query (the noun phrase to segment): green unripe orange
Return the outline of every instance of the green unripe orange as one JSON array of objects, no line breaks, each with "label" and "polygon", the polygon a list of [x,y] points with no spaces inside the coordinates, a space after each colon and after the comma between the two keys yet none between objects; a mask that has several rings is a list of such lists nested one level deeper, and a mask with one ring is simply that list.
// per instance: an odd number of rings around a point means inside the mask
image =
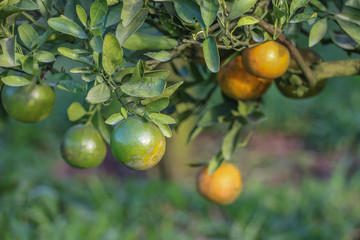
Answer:
[{"label": "green unripe orange", "polygon": [[43,84],[43,85],[30,84],[30,85],[18,87],[8,86],[5,85],[2,90],[2,95],[1,93],[3,107],[10,116],[15,119],[21,122],[28,123],[33,123],[38,122],[46,118],[51,112],[54,106],[55,100],[55,95],[53,89],[47,85]]},{"label": "green unripe orange", "polygon": [[161,131],[157,126],[143,118],[136,116],[132,116],[120,122],[111,134],[110,143],[112,152],[117,160],[126,167],[133,170],[146,170],[156,165],[162,158],[165,152],[166,143],[165,138]]},{"label": "green unripe orange", "polygon": [[75,125],[66,132],[65,136],[61,145],[61,154],[65,161],[70,165],[77,168],[85,169],[92,168],[96,167],[102,163],[106,155],[107,150],[106,145],[97,129],[90,126],[80,125]]}]

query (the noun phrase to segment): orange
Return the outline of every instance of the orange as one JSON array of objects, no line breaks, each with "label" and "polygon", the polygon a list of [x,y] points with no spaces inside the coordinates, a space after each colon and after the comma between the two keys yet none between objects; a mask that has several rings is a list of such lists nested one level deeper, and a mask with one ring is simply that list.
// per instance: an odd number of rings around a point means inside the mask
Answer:
[{"label": "orange", "polygon": [[250,73],[256,76],[263,78],[274,79],[279,77],[285,73],[290,63],[290,54],[287,48],[281,44],[275,41],[269,41],[254,47],[245,49],[242,54],[243,58],[242,61],[245,69]]},{"label": "orange", "polygon": [[33,83],[28,85],[19,87],[7,86],[6,85],[2,88],[2,92],[1,97],[3,106],[7,113],[13,118],[21,122],[28,123],[33,123],[38,122],[46,118],[51,112],[54,106],[55,100],[55,96],[54,92],[52,88],[45,84],[39,85]]},{"label": "orange", "polygon": [[242,179],[241,174],[237,167],[230,163],[223,163],[213,174],[209,175],[208,172],[208,166],[203,169],[198,176],[197,181],[197,188],[200,194],[206,198],[216,203],[223,205],[231,204],[237,199],[240,194],[242,190]]},{"label": "orange", "polygon": [[81,125],[75,125],[69,129],[66,133],[61,145],[61,154],[65,161],[70,165],[77,168],[85,169],[92,168],[96,167],[102,163],[106,155],[107,149],[106,145],[100,134],[98,130],[93,127],[89,126]]},{"label": "orange", "polygon": [[117,160],[126,167],[133,170],[146,170],[151,168],[157,164],[162,158],[165,152],[166,141],[164,136],[159,128],[151,122],[139,116],[132,116],[120,122],[112,132],[110,140],[111,150]]},{"label": "orange", "polygon": [[238,100],[243,100],[256,99],[260,97],[267,91],[271,84],[272,80],[257,77],[248,73],[244,68],[242,64],[242,56],[238,56],[221,68],[217,75],[218,82],[221,89],[224,94],[233,99]]}]

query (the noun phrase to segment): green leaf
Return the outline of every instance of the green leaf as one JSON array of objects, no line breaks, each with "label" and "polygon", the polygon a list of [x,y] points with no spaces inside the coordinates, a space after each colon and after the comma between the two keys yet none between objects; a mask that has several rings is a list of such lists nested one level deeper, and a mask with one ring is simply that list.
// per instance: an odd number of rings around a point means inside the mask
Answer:
[{"label": "green leaf", "polygon": [[50,86],[54,86],[53,87],[57,85],[61,80],[68,80],[72,81],[72,78],[70,74],[62,72],[58,73],[56,73],[52,75],[46,79],[46,84]]},{"label": "green leaf", "polygon": [[154,77],[164,80],[169,76],[169,71],[165,69],[161,69],[163,70],[157,70],[146,72],[144,73],[144,77]]},{"label": "green leaf", "polygon": [[360,2],[357,0],[348,0],[345,2],[345,6],[346,6],[358,9],[360,10]]},{"label": "green leaf", "polygon": [[220,59],[218,50],[215,38],[213,37],[208,37],[204,40],[203,45],[203,53],[205,61],[207,66],[210,71],[215,73],[219,71],[220,67]]},{"label": "green leaf", "polygon": [[87,112],[79,102],[74,102],[68,107],[67,111],[68,117],[70,121],[76,121],[82,118]]},{"label": "green leaf", "polygon": [[260,21],[250,16],[245,16],[247,17],[244,17],[240,19],[239,20],[236,26],[231,32],[231,35],[236,29],[236,28],[246,25],[251,25],[255,24],[259,22]]},{"label": "green leaf", "polygon": [[309,47],[311,47],[315,45],[319,42],[321,41],[321,40],[325,35],[327,31],[327,18],[323,18],[323,19],[317,21],[312,27],[310,31],[309,38]]},{"label": "green leaf", "polygon": [[102,53],[103,43],[104,45],[102,37],[98,35],[94,36],[90,41],[90,45],[91,47],[95,52]]},{"label": "green leaf", "polygon": [[153,123],[158,126],[161,131],[164,135],[165,137],[170,138],[172,136],[172,132],[170,128],[167,124],[162,123],[156,120],[152,120]]},{"label": "green leaf", "polygon": [[156,120],[164,124],[175,124],[176,122],[176,120],[171,117],[171,116],[160,113],[150,113],[149,115],[151,119]]},{"label": "green leaf", "polygon": [[[314,6],[316,6],[314,7],[320,10],[321,11],[325,11],[323,12],[327,11],[327,8],[318,0],[310,0],[310,4]],[[315,8],[314,10],[316,10]]]},{"label": "green leaf", "polygon": [[156,36],[147,34],[137,33],[133,33],[127,40],[123,45],[123,47],[132,50],[149,50],[153,51],[168,50],[173,49],[177,47],[178,43],[175,39],[169,38],[165,36]]},{"label": "green leaf", "polygon": [[181,19],[187,23],[196,23],[196,20],[202,28],[205,28],[205,24],[203,20],[201,15],[200,6],[195,3],[194,1],[190,0],[174,0],[174,6],[177,14],[178,14]]},{"label": "green leaf", "polygon": [[107,143],[110,143],[110,139],[111,133],[113,129],[113,127],[107,124],[106,124],[104,119],[99,112],[97,112],[94,117],[92,123],[99,131],[102,136]]},{"label": "green leaf", "polygon": [[310,0],[294,0],[291,2],[290,9],[290,16],[292,16],[296,11],[298,9],[306,5],[309,1]]},{"label": "green leaf", "polygon": [[169,52],[163,51],[159,51],[161,52],[150,52],[143,54],[153,59],[157,60],[161,62],[165,62],[170,60],[172,57],[172,56]]},{"label": "green leaf", "polygon": [[219,3],[218,0],[202,0],[200,4],[200,9],[202,18],[206,26],[207,27],[211,26],[211,25],[214,21],[216,18],[219,7]]},{"label": "green leaf", "polygon": [[51,13],[52,8],[53,0],[36,0],[36,3],[39,7],[40,13],[46,18],[50,17],[49,16],[49,12]]},{"label": "green leaf", "polygon": [[291,19],[290,23],[297,23],[307,21],[309,20],[317,17],[317,13],[305,12],[307,13],[301,13],[296,15]]},{"label": "green leaf", "polygon": [[49,38],[54,31],[52,28],[47,28],[45,32],[42,35],[39,40],[39,41],[37,45],[37,49],[38,48],[42,47]]},{"label": "green leaf", "polygon": [[72,21],[66,18],[62,17],[55,17],[57,18],[52,18],[48,20],[48,22],[49,26],[56,30],[65,34],[71,35],[81,39],[87,39],[88,37],[84,31],[79,25]]},{"label": "green leaf", "polygon": [[224,161],[224,157],[222,155],[221,151],[219,152],[209,161],[208,170],[208,174],[210,175],[214,173],[220,166],[223,161]]},{"label": "green leaf", "polygon": [[0,42],[1,48],[3,53],[2,53],[1,57],[4,63],[1,63],[1,66],[7,67],[7,66],[9,67],[17,65],[16,62],[15,50],[15,46],[16,42],[15,37],[11,37],[13,38],[9,38],[1,39]]},{"label": "green leaf", "polygon": [[90,12],[91,26],[94,26],[106,15],[108,7],[107,5],[107,1],[105,0],[97,0],[91,5]]},{"label": "green leaf", "polygon": [[85,91],[86,89],[86,85],[81,84],[72,80],[61,80],[57,83],[56,87],[63,90],[70,92],[76,93]]},{"label": "green leaf", "polygon": [[345,32],[346,33],[355,41],[359,44],[360,44],[360,28],[358,24],[351,22],[338,19],[336,19],[337,22],[340,26]]},{"label": "green leaf", "polygon": [[102,103],[110,99],[110,90],[108,86],[104,83],[100,83],[102,84],[99,84],[90,89],[86,97],[86,99],[88,102],[93,104],[98,103]]},{"label": "green leaf", "polygon": [[231,156],[235,150],[237,145],[237,143],[239,140],[241,129],[242,125],[240,123],[236,122],[235,122],[232,127],[230,131],[226,134],[222,143],[222,153],[225,159],[225,160],[229,160]]},{"label": "green leaf", "polygon": [[103,47],[103,53],[102,64],[106,72],[111,75],[115,72],[120,65],[122,61],[123,55],[123,51],[120,45],[118,40],[113,34],[109,33],[105,36]]},{"label": "green leaf", "polygon": [[280,8],[274,4],[273,5],[274,15],[276,19],[281,19],[284,15],[285,17],[286,13],[285,9]]},{"label": "green leaf", "polygon": [[146,105],[145,110],[150,113],[156,112],[160,112],[164,109],[169,105],[169,97],[165,97],[154,101]]},{"label": "green leaf", "polygon": [[124,118],[121,113],[114,113],[116,114],[112,114],[105,122],[107,124],[111,125],[115,125],[124,119]]},{"label": "green leaf", "polygon": [[164,90],[164,89],[166,82],[163,80],[158,78],[144,77],[137,80],[128,82],[124,84],[120,87],[123,92],[130,96],[139,97],[154,97],[160,95]]},{"label": "green leaf", "polygon": [[127,118],[128,114],[127,110],[123,107],[121,107],[121,110],[120,108],[122,116],[125,118]]},{"label": "green leaf", "polygon": [[144,22],[148,14],[148,9],[146,8],[142,8],[135,16],[132,20],[126,27],[121,24],[123,23],[120,22],[117,27],[116,32],[116,37],[118,38],[120,45],[124,46],[123,45],[128,38],[140,28],[140,27]]},{"label": "green leaf", "polygon": [[[13,14],[16,13],[27,11],[38,10],[39,8],[35,3],[30,0],[24,0],[18,1],[20,0],[16,0],[9,2],[9,4],[0,9],[0,19],[4,19]],[[15,6],[14,3],[17,3]]]},{"label": "green leaf", "polygon": [[[74,68],[70,70],[71,73],[80,74],[93,74],[93,70],[88,67],[76,67],[78,68]],[[95,81],[95,78],[94,79]]]},{"label": "green leaf", "polygon": [[143,5],[143,0],[128,0],[123,2],[123,8],[121,14],[122,23],[124,27],[128,26],[130,23],[134,18],[138,12],[139,12]]},{"label": "green leaf", "polygon": [[32,26],[26,23],[22,23],[18,28],[19,36],[22,41],[28,49],[32,49],[39,41],[40,38],[38,34]]},{"label": "green leaf", "polygon": [[346,34],[341,32],[337,32],[331,31],[330,34],[332,40],[335,44],[344,49],[349,50],[354,50],[357,44],[356,41],[355,41]]},{"label": "green leaf", "polygon": [[248,11],[254,6],[257,1],[258,0],[235,0],[232,6],[228,17],[230,19],[228,20],[233,20],[239,17]]},{"label": "green leaf", "polygon": [[23,70],[27,73],[35,76],[39,76],[40,75],[40,71],[38,63],[34,58],[29,56],[25,56],[25,57],[21,59],[22,65]]},{"label": "green leaf", "polygon": [[87,64],[92,65],[92,63],[89,59],[84,56],[80,55],[81,54],[76,53],[76,49],[70,49],[65,47],[61,47],[59,48],[58,49],[59,53],[66,57],[67,57],[73,60]]},{"label": "green leaf", "polygon": [[40,50],[41,51],[37,51],[34,55],[35,59],[36,59],[40,62],[49,63],[55,61],[56,58],[55,57],[51,52]]},{"label": "green leaf", "polygon": [[183,83],[183,81],[182,81],[168,87],[164,90],[162,94],[156,97],[146,99],[141,101],[141,103],[142,105],[146,105],[161,98],[168,97],[170,97]]},{"label": "green leaf", "polygon": [[19,76],[5,76],[7,77],[2,77],[1,79],[3,83],[9,86],[14,86],[16,87],[29,85],[32,82],[27,79]]},{"label": "green leaf", "polygon": [[78,17],[80,21],[83,25],[84,26],[86,27],[87,25],[87,14],[85,10],[79,5],[76,5],[76,12]]},{"label": "green leaf", "polygon": [[115,7],[110,10],[108,15],[106,21],[105,27],[108,27],[118,23],[121,21],[122,3],[120,3]]}]

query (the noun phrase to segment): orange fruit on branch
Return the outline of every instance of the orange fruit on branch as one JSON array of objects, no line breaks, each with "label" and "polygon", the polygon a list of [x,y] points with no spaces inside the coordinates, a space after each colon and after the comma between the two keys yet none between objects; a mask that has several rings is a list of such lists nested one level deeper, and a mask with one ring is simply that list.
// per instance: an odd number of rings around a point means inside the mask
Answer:
[{"label": "orange fruit on branch", "polygon": [[242,190],[242,179],[241,174],[237,167],[230,163],[223,163],[215,172],[210,175],[208,173],[208,166],[203,169],[199,174],[197,180],[197,188],[199,193],[206,198],[216,203],[223,205],[231,204],[237,199],[240,194]]},{"label": "orange fruit on branch", "polygon": [[287,48],[283,45],[275,41],[269,41],[251,48],[246,48],[243,52],[242,56],[243,58],[242,60],[245,70],[254,75],[263,78],[274,79],[279,77],[285,73],[290,63],[290,54]]},{"label": "orange fruit on branch", "polygon": [[151,168],[157,164],[162,158],[165,152],[166,142],[164,135],[158,127],[151,122],[139,116],[132,116],[125,119],[118,124],[111,134],[110,143],[112,152],[117,160],[126,167],[133,170],[146,170]]},{"label": "orange fruit on branch", "polygon": [[267,91],[271,84],[272,80],[257,77],[249,73],[244,69],[241,56],[237,56],[231,61],[223,67],[220,70],[217,75],[217,79],[220,87],[223,93],[229,97],[236,100],[243,100],[256,99],[260,97]]}]

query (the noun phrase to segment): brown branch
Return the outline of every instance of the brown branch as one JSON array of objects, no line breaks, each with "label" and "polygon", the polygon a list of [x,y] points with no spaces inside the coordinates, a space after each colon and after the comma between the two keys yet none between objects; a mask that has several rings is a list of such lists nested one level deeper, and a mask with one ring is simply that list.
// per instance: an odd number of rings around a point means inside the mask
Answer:
[{"label": "brown branch", "polygon": [[343,60],[324,62],[318,65],[315,65],[313,71],[314,76],[317,81],[324,79],[335,77],[343,77],[348,76],[359,75],[360,73],[360,59],[345,59],[347,60]]},{"label": "brown branch", "polygon": [[[279,35],[278,40],[286,46],[289,50],[291,55],[295,60],[304,74],[308,81],[310,86],[315,86],[316,82],[316,78],[313,75],[311,70],[307,64],[305,62],[297,48],[287,39],[285,35],[281,33],[281,35],[279,30],[277,30],[277,35]],[[261,19],[256,16],[251,16],[259,20],[259,25],[266,31],[273,35],[275,31],[275,29],[273,26]]]}]

